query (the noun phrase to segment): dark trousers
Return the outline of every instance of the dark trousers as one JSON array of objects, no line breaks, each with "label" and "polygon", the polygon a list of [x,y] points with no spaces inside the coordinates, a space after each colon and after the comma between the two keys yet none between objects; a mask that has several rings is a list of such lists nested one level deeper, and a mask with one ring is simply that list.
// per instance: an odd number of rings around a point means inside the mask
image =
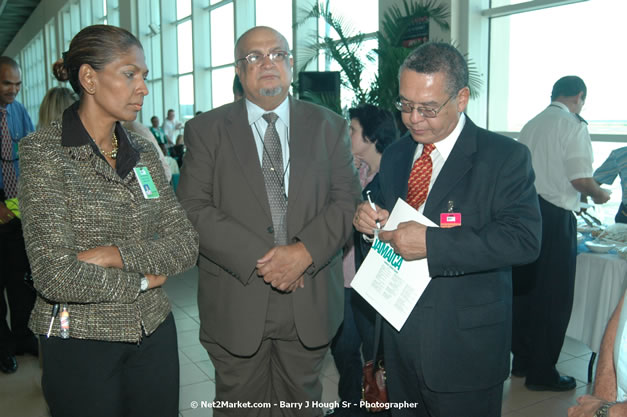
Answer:
[{"label": "dark trousers", "polygon": [[[215,369],[216,401],[243,402],[277,404],[267,408],[251,408],[247,409],[227,407],[213,409],[213,417],[319,417],[323,414],[319,403],[322,397],[322,384],[320,376],[324,358],[328,350],[328,345],[312,348],[305,347],[298,337],[294,321],[292,294],[284,294],[271,289],[263,337],[258,350],[251,356],[238,356],[231,353],[216,343],[201,342],[208,352]],[[282,406],[280,402],[303,404],[303,408]]]},{"label": "dark trousers", "polygon": [[140,344],[76,339],[68,339],[40,336],[43,365],[42,388],[52,416],[67,417],[112,417],[174,417],[178,416],[179,396],[179,367],[176,328],[171,312],[164,322],[149,336],[144,336]]},{"label": "dark trousers", "polygon": [[486,389],[462,392],[436,392],[429,389],[426,384],[421,371],[423,359],[420,354],[420,335],[410,316],[402,330],[398,332],[387,322],[383,322],[383,335],[385,351],[384,355],[388,393],[388,400],[393,403],[405,405],[403,409],[391,408],[391,417],[501,417],[501,411],[503,384],[501,383]]},{"label": "dark trousers", "polygon": [[573,304],[576,263],[576,221],[573,214],[548,202],[540,197],[539,199],[542,218],[542,240],[539,258],[534,263],[513,268],[514,291],[513,308],[512,351],[514,355],[513,370],[526,372],[528,384],[547,384],[556,383],[559,378],[559,374],[555,367],[562,348]]},{"label": "dark trousers", "polygon": [[361,338],[356,326],[351,300],[351,294],[352,290],[349,288],[344,288],[344,320],[331,344],[331,350],[337,370],[339,374],[338,393],[341,400],[359,404],[361,397],[361,391],[362,369],[363,365],[360,348],[361,346]]},{"label": "dark trousers", "polygon": [[[375,321],[376,313],[372,306],[358,294],[355,290],[351,289],[351,300],[353,316],[362,344],[362,349],[363,359],[366,361],[374,359],[374,351]],[[383,353],[382,344],[380,344],[378,354],[380,357]]]},{"label": "dark trousers", "polygon": [[[21,342],[32,336],[32,332],[28,328],[28,322],[35,300],[35,291],[25,283],[25,276],[29,270],[29,266],[22,234],[21,221],[15,218],[9,222],[0,226],[0,349],[5,349],[12,353]],[[4,295],[5,289],[6,291],[11,318],[10,329],[6,319],[8,310]]]}]

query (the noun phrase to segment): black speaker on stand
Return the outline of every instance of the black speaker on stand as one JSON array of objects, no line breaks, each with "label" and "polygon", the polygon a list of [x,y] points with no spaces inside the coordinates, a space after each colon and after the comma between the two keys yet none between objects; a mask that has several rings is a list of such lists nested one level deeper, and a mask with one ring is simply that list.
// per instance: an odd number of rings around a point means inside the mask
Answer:
[{"label": "black speaker on stand", "polygon": [[304,71],[299,73],[298,86],[300,100],[309,101],[327,107],[333,111],[341,114],[340,87],[340,73],[336,71],[320,72],[310,71]]}]

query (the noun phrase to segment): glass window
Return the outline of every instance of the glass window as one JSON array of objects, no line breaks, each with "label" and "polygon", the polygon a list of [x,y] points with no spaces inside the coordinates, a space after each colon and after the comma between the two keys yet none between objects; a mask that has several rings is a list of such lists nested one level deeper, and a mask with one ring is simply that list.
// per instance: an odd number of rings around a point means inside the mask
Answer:
[{"label": "glass window", "polygon": [[163,102],[162,73],[162,62],[160,16],[160,8],[158,3],[151,0],[139,0],[138,7],[139,12],[138,17],[140,40],[144,48],[144,52],[149,72],[147,83],[149,94],[144,100],[144,106],[141,113],[141,120],[144,124],[148,124],[151,117],[155,115],[163,122]]},{"label": "glass window", "polygon": [[233,9],[233,2],[212,10],[210,14],[211,41],[211,63],[212,67],[223,65],[233,62],[234,57],[233,53],[234,47],[234,32]]},{"label": "glass window", "polygon": [[227,67],[218,69],[212,71],[212,107],[215,108],[233,101],[234,97],[233,98],[232,86],[235,73],[233,67]]},{"label": "glass window", "polygon": [[624,69],[627,65],[627,54],[614,52],[610,46],[611,40],[627,38],[627,27],[623,21],[627,11],[627,2],[620,0],[604,0],[578,3],[491,19],[490,44],[490,63],[488,128],[498,131],[519,131],[522,126],[549,103],[552,86],[561,76],[577,74],[586,82],[588,93],[582,116],[589,121],[589,129],[592,134],[627,134],[627,116],[621,99],[627,94],[627,85],[615,81],[624,78]]},{"label": "glass window", "polygon": [[179,120],[183,123],[190,119],[194,116],[194,77],[192,73],[188,75],[182,76],[179,79],[179,113],[180,115]]},{"label": "glass window", "polygon": [[191,15],[191,0],[177,0],[176,4],[177,6],[177,20],[179,20]]},{"label": "glass window", "polygon": [[57,50],[56,29],[55,26],[54,19],[51,19],[45,26],[45,34],[47,49],[47,62],[46,71],[48,78],[48,85],[52,86],[56,84],[56,79],[53,74],[51,70],[53,63],[57,61],[61,57],[59,52]]},{"label": "glass window", "polygon": [[160,116],[160,123],[164,123],[163,122],[165,115],[162,115],[164,111],[163,98],[163,84],[161,80],[158,80],[150,84],[152,84],[149,88],[149,96],[152,96],[153,108],[153,112],[146,119],[148,122],[150,117],[154,115]]},{"label": "glass window", "polygon": [[92,0],[80,0],[80,11],[81,27],[85,27],[91,24],[93,18],[92,11]]},{"label": "glass window", "polygon": [[258,26],[262,25],[272,27],[283,35],[288,41],[290,48],[292,47],[293,30],[292,29],[292,0],[256,0],[256,25]]},{"label": "glass window", "polygon": [[[378,0],[363,0],[358,8],[349,2],[329,0],[329,8],[333,15],[342,19],[347,30],[343,35],[348,37],[353,36],[360,32],[366,34],[378,31]],[[366,91],[375,78],[378,71],[377,55],[372,53],[379,45],[375,37],[363,42],[362,47],[356,52],[364,66],[362,73],[360,87]],[[321,52],[318,62],[318,71],[341,71],[340,65],[328,54]],[[343,109],[355,104],[355,95],[352,90],[342,85],[341,90],[341,103]],[[339,39],[337,32],[328,25],[324,19],[319,19],[318,24],[319,36]]]},{"label": "glass window", "polygon": [[81,27],[80,12],[80,7],[78,3],[75,3],[70,6],[70,17],[72,33],[73,34],[72,36],[80,31]]},{"label": "glass window", "polygon": [[[588,127],[593,139],[594,169],[598,168],[606,159],[612,150],[622,147],[626,143],[604,140],[604,135],[627,135],[627,115],[623,110],[621,99],[627,92],[627,86],[615,81],[622,79],[623,69],[627,63],[627,56],[612,50],[611,40],[625,37],[627,30],[621,19],[627,12],[627,3],[620,0],[583,2],[492,18],[490,26],[490,55],[488,109],[488,128],[495,131],[517,132],[533,117],[549,104],[553,84],[561,77],[567,75],[578,75],[585,81],[588,91],[582,115],[589,123]],[[621,182],[617,180],[611,187],[612,191],[610,202],[595,207],[593,214],[606,223],[612,223],[622,196]],[[521,3],[520,1],[492,0],[493,6]]]},{"label": "glass window", "polygon": [[491,0],[491,7],[495,8],[496,7],[511,5],[523,3],[530,1],[531,0]]},{"label": "glass window", "polygon": [[44,52],[43,31],[40,31],[37,35],[26,47],[21,54],[20,60],[23,84],[18,98],[26,108],[34,123],[36,123],[38,118],[39,107],[46,91],[46,73],[44,57]]},{"label": "glass window", "polygon": [[193,53],[192,30],[192,20],[187,20],[177,26],[178,73],[185,73],[193,71]]},{"label": "glass window", "polygon": [[105,9],[107,24],[117,26],[119,26],[119,9],[118,0],[106,0],[106,9]]}]

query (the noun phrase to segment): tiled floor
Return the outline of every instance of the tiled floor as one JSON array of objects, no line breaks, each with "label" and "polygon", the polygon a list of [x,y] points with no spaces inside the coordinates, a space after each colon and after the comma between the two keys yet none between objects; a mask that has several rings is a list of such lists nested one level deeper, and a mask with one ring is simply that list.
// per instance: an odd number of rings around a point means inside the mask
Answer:
[{"label": "tiled floor", "polygon": [[[213,368],[205,350],[198,341],[199,323],[197,305],[197,270],[193,269],[182,275],[168,280],[165,287],[172,303],[178,334],[180,365],[180,417],[212,416],[211,410],[206,408],[193,408],[194,402],[211,401],[215,393]],[[567,408],[574,403],[577,396],[590,392],[590,387],[587,383],[587,369],[590,352],[588,348],[577,341],[567,338],[557,367],[563,374],[572,375],[577,379],[577,390],[565,393],[533,392],[524,388],[524,379],[513,377],[505,382],[503,398],[503,416],[512,417],[562,417],[566,415]],[[8,417],[43,417],[49,415],[41,392],[40,381],[41,374],[38,359],[28,356],[19,356],[19,371],[10,375],[0,374],[0,415]],[[330,402],[337,399],[337,389],[338,375],[330,355],[326,357],[322,378],[323,382],[323,401]]]}]

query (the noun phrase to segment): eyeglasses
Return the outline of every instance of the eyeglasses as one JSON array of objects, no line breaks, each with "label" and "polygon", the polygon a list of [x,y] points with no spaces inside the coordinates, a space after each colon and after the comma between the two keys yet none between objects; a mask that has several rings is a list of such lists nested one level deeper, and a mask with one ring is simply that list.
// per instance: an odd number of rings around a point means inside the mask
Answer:
[{"label": "eyeglasses", "polygon": [[453,94],[437,109],[426,107],[420,107],[415,105],[411,103],[405,102],[400,99],[395,103],[395,107],[400,111],[404,113],[412,113],[415,109],[423,118],[435,118],[443,108],[456,94]]},{"label": "eyeglasses", "polygon": [[253,65],[257,64],[261,64],[266,57],[268,57],[272,63],[279,63],[285,61],[287,57],[289,57],[290,53],[286,51],[274,51],[266,54],[263,54],[255,52],[250,53],[243,58],[238,59],[236,62],[244,61],[244,60]]}]

